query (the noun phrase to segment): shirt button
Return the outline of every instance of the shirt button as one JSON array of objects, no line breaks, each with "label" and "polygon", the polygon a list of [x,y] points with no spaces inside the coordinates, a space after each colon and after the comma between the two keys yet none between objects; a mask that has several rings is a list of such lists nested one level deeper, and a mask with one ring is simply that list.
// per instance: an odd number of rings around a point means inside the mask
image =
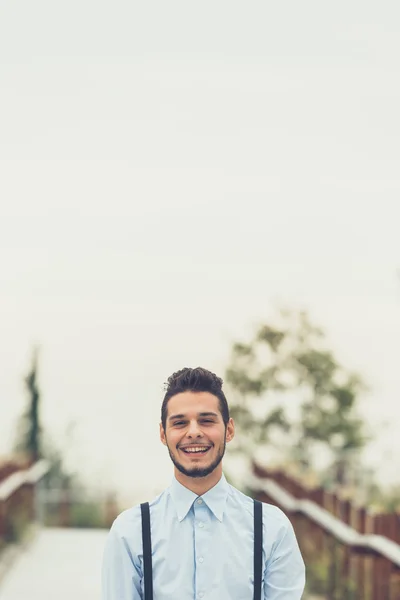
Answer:
[{"label": "shirt button", "polygon": [[203,598],[204,597],[204,593],[202,592],[201,591],[198,595],[199,598]]},{"label": "shirt button", "polygon": [[203,522],[199,522],[198,524],[200,528],[203,528],[204,525]]},{"label": "shirt button", "polygon": [[200,497],[197,501],[197,504],[202,504],[203,501]]},{"label": "shirt button", "polygon": [[200,563],[203,563],[204,559],[203,557],[199,557],[199,559],[198,559]]}]

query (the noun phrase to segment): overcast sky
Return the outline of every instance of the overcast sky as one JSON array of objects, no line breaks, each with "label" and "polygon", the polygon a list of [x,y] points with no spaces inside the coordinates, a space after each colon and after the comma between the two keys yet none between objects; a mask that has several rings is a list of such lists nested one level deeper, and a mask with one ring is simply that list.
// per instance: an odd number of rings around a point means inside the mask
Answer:
[{"label": "overcast sky", "polygon": [[173,471],[158,437],[159,412],[164,380],[179,367],[202,365],[223,374],[232,340],[250,336],[256,323],[268,317],[275,303],[308,309],[313,319],[327,330],[333,348],[346,366],[359,370],[372,388],[359,407],[380,438],[367,455],[388,483],[396,477],[400,447],[400,285],[395,272],[400,265],[399,206],[400,182],[400,8],[398,2],[227,2],[128,2],[20,0],[0,3],[0,454],[10,450],[15,421],[25,403],[21,381],[34,343],[41,345],[40,375],[44,425],[64,448],[67,423],[76,423],[67,458],[92,480],[100,477],[126,495],[158,489],[169,482]]}]

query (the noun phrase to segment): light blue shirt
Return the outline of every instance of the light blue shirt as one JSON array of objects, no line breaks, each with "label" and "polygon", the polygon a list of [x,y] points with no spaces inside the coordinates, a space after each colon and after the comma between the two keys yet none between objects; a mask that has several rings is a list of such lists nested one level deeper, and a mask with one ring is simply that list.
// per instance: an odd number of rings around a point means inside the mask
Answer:
[{"label": "light blue shirt", "polygon": [[[153,595],[155,600],[253,600],[253,500],[228,484],[224,474],[216,486],[200,497],[182,485],[174,478],[171,485],[150,503],[153,571]],[[142,533],[140,504],[121,513],[114,522],[109,533],[104,553],[102,575],[102,600],[144,600]],[[301,598],[305,583],[305,567],[291,523],[280,509],[272,505],[263,503],[263,598],[270,600],[297,600]]]}]

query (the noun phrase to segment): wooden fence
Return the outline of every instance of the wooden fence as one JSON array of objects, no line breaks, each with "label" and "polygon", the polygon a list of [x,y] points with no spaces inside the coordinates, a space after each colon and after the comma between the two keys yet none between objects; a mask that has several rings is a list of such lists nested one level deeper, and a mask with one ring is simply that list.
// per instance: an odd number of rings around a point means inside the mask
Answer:
[{"label": "wooden fence", "polygon": [[255,463],[248,484],[254,496],[264,501],[276,505],[284,511],[292,521],[306,564],[311,591],[322,594],[330,600],[400,600],[400,515],[396,514],[386,515],[374,514],[364,507],[357,505],[335,493],[319,488],[310,489],[294,478],[278,470],[268,470]]},{"label": "wooden fence", "polygon": [[45,526],[62,527],[104,527],[109,528],[120,511],[115,499],[111,494],[90,496],[83,490],[60,486],[55,489],[53,481],[51,488],[45,480],[45,476],[49,469],[48,461],[43,460],[31,466],[12,463],[0,466],[0,547],[6,543],[18,539],[29,522],[36,521]]},{"label": "wooden fence", "polygon": [[13,541],[19,538],[28,523],[36,519],[38,510],[38,495],[37,493],[40,482],[48,471],[49,466],[47,461],[42,460],[25,469],[21,469],[10,464],[2,473],[3,480],[0,483],[0,545]]}]

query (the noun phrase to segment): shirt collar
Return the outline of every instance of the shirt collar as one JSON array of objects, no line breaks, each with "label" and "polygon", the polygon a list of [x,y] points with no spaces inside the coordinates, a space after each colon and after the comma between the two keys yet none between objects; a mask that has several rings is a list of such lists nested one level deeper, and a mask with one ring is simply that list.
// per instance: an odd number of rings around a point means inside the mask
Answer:
[{"label": "shirt collar", "polygon": [[[222,522],[227,497],[230,492],[230,487],[223,473],[221,478],[217,484],[203,495],[201,497],[205,503],[219,521]],[[170,495],[177,512],[178,518],[180,522],[186,517],[193,503],[199,496],[178,482],[175,476],[169,489]]]}]

